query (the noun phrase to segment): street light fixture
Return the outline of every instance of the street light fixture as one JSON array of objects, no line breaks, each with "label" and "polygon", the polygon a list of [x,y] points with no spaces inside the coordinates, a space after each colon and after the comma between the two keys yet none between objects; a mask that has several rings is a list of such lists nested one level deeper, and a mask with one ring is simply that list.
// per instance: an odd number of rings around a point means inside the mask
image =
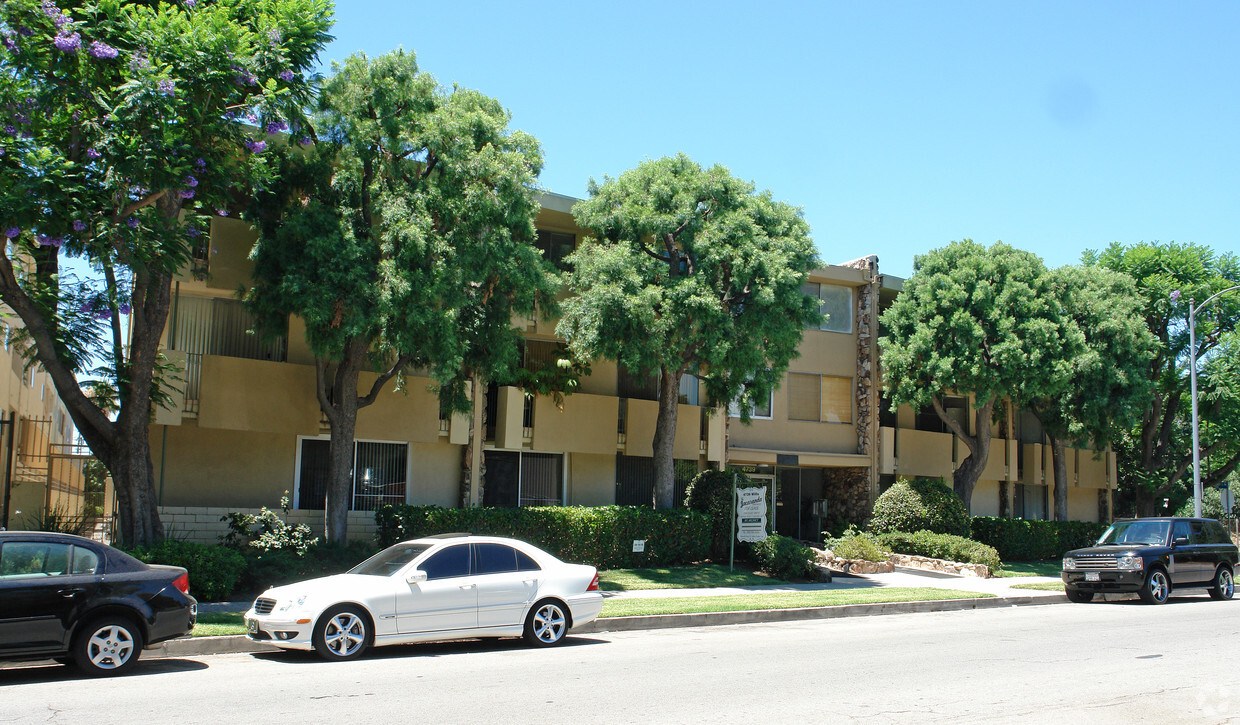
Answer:
[{"label": "street light fixture", "polygon": [[[1199,519],[1202,515],[1202,488],[1200,470],[1199,429],[1198,419],[1195,328],[1195,316],[1199,311],[1216,298],[1229,291],[1240,290],[1240,285],[1235,285],[1218,292],[1208,298],[1199,305],[1194,306],[1194,301],[1191,297],[1189,301],[1190,363],[1190,391],[1192,418],[1192,455],[1194,494],[1194,515]],[[1179,289],[1172,292],[1172,301],[1179,299]]]}]

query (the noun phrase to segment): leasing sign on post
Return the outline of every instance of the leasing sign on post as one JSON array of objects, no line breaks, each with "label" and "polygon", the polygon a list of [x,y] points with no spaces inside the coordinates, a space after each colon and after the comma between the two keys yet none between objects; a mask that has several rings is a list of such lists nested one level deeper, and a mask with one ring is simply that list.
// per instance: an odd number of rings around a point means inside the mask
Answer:
[{"label": "leasing sign on post", "polygon": [[764,487],[736,488],[736,497],[737,526],[736,537],[738,541],[759,542],[767,539],[767,508],[766,497],[767,489]]}]

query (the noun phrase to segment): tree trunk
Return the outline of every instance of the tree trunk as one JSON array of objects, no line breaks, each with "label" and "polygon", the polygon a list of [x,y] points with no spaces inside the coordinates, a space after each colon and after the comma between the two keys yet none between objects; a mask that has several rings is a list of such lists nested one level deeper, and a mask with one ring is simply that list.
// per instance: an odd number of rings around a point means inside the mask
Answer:
[{"label": "tree trunk", "polygon": [[938,397],[931,400],[935,411],[951,431],[966,444],[970,452],[953,474],[953,488],[965,505],[966,511],[972,516],[971,501],[972,493],[988,461],[991,437],[991,420],[994,404],[993,398],[975,411],[975,426],[977,431],[976,435],[971,435],[954,419],[949,416]]},{"label": "tree trunk", "polygon": [[677,422],[681,373],[677,371],[660,370],[658,412],[653,441],[655,483],[654,490],[655,508],[668,509],[674,506],[675,479],[674,474],[674,447]]},{"label": "tree trunk", "polygon": [[1065,441],[1061,438],[1050,436],[1054,474],[1054,521],[1066,521],[1068,516],[1067,509],[1067,477],[1065,451]]},{"label": "tree trunk", "polygon": [[347,536],[347,525],[352,493],[356,419],[359,403],[357,392],[359,374],[365,358],[366,348],[365,342],[355,338],[346,345],[343,358],[334,373],[330,397],[326,392],[327,363],[320,360],[316,366],[318,389],[321,407],[328,418],[330,430],[329,457],[329,474],[324,515],[326,541],[344,543]]}]

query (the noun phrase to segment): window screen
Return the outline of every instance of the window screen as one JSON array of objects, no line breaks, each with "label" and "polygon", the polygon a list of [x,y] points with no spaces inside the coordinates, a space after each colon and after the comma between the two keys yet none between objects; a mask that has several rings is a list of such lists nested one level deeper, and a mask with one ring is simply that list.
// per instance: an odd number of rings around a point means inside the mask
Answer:
[{"label": "window screen", "polygon": [[827,376],[823,375],[821,379],[821,420],[825,422],[840,423],[852,423],[852,379],[845,377]]},{"label": "window screen", "polygon": [[820,381],[818,375],[797,373],[789,373],[787,377],[789,402],[788,419],[793,420],[818,421],[820,413]]}]

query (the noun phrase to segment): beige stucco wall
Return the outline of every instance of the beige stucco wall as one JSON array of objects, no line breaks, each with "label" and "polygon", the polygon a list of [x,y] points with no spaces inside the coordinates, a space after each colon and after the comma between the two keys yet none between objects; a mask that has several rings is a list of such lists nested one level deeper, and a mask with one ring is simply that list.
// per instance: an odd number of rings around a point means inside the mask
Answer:
[{"label": "beige stucco wall", "polygon": [[1069,487],[1067,492],[1068,514],[1068,519],[1093,522],[1098,520],[1098,493],[1096,489],[1073,488]]},{"label": "beige stucco wall", "polygon": [[616,396],[618,389],[618,370],[617,365],[614,361],[604,360],[590,362],[591,374],[581,379],[579,384],[581,393],[610,396]]},{"label": "beige stucco wall", "polygon": [[[394,381],[387,381],[373,404],[358,411],[356,437],[375,440],[437,442],[439,438],[439,408],[437,395],[427,388],[434,382],[427,378],[411,377],[405,379],[405,390],[396,391]],[[359,395],[367,395],[377,375],[373,373],[364,373],[359,376]]]},{"label": "beige stucco wall", "polygon": [[208,252],[208,276],[206,282],[206,287],[232,292],[242,287],[248,287],[251,283],[253,264],[249,259],[249,255],[257,238],[257,231],[248,223],[238,219],[214,217],[211,222],[210,245]]},{"label": "beige stucco wall", "polygon": [[[998,481],[991,479],[982,479],[976,483],[971,499],[971,516],[999,516],[999,486]],[[947,485],[951,485],[950,478]]]},{"label": "beige stucco wall", "polygon": [[906,476],[922,476],[950,478],[954,469],[952,459],[952,434],[938,433],[908,429],[902,429],[897,432],[897,473]]},{"label": "beige stucco wall", "polygon": [[579,393],[564,398],[562,411],[557,408],[551,396],[536,396],[535,403],[532,449],[536,450],[574,452],[614,455],[617,445],[617,428],[618,399],[613,396],[604,396]]},{"label": "beige stucco wall", "polygon": [[[158,499],[163,506],[196,506],[277,507],[282,493],[294,489],[297,440],[296,435],[199,427],[190,419],[180,426],[150,426],[151,446]],[[163,460],[165,430],[167,434],[167,461]]]},{"label": "beige stucco wall", "polygon": [[611,505],[615,503],[615,454],[608,455],[573,453],[568,456],[568,485],[567,498],[569,505],[588,506]]},{"label": "beige stucco wall", "polygon": [[[648,457],[653,456],[653,438],[658,412],[658,401],[629,399],[627,403],[625,455]],[[700,454],[700,439],[701,421],[700,406],[678,405],[674,458],[681,459],[697,459]]]},{"label": "beige stucco wall", "polygon": [[1095,452],[1088,449],[1080,449],[1077,458],[1078,467],[1077,478],[1077,486],[1082,488],[1097,489],[1107,487],[1107,453],[1095,454]]},{"label": "beige stucco wall", "polygon": [[210,355],[203,355],[202,363],[198,426],[203,429],[208,428],[315,435],[319,433],[320,410],[315,395],[315,373],[313,367]]},{"label": "beige stucco wall", "polygon": [[459,506],[459,485],[462,469],[462,447],[445,443],[429,443],[413,442],[409,447],[411,476],[406,496],[408,502],[417,505],[435,505],[447,508]]},{"label": "beige stucco wall", "polygon": [[[986,466],[982,473],[980,478],[996,481],[1006,479],[1006,440],[991,438]],[[961,441],[957,447],[961,462],[969,453],[968,446]]]}]

